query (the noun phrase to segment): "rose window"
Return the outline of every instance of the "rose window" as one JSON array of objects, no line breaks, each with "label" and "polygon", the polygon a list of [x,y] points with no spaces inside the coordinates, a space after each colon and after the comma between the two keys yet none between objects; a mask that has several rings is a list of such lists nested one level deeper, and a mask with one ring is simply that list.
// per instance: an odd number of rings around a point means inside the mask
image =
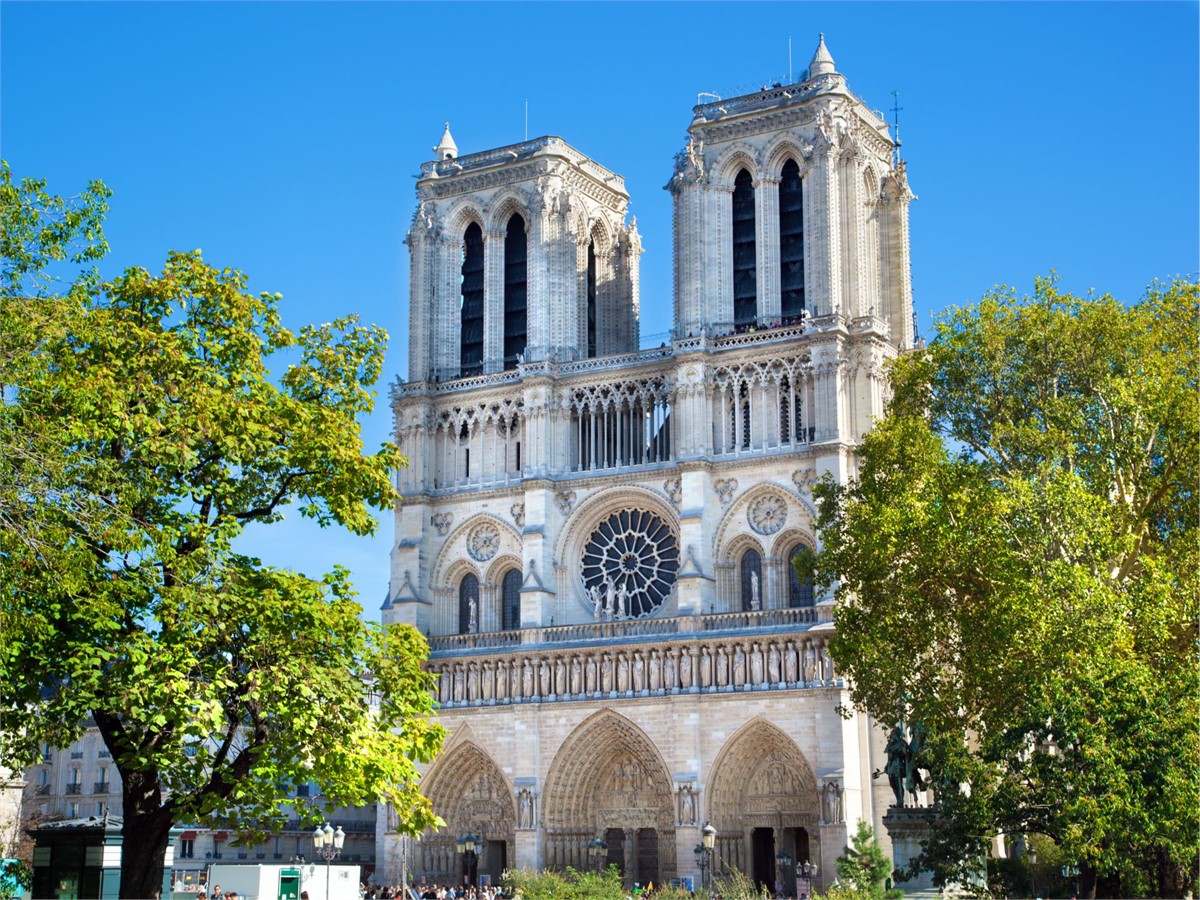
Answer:
[{"label": "rose window", "polygon": [[585,591],[598,608],[617,618],[643,616],[659,607],[673,586],[678,568],[678,545],[675,535],[657,515],[643,510],[621,510],[600,523],[588,539],[583,552],[582,577]]}]

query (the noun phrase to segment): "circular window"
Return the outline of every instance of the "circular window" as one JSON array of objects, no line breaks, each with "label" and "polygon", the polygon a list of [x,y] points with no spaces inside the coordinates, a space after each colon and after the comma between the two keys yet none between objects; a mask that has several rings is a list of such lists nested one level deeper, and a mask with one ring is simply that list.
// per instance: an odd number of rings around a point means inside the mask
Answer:
[{"label": "circular window", "polygon": [[615,618],[636,617],[650,613],[662,603],[673,586],[678,568],[678,545],[675,535],[657,515],[643,510],[623,510],[602,521],[589,538],[583,551],[582,576],[584,589],[595,608],[596,615]]}]

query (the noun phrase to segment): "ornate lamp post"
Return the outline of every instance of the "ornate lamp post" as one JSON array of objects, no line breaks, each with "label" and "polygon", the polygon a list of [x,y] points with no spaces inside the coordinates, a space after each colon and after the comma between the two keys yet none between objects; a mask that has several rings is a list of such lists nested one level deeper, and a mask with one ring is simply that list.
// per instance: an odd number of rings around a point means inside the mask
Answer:
[{"label": "ornate lamp post", "polygon": [[315,854],[326,862],[326,900],[330,897],[330,865],[333,859],[339,855],[344,845],[345,834],[340,825],[336,830],[327,822],[323,827],[317,827],[314,831],[312,837]]},{"label": "ornate lamp post", "polygon": [[801,897],[807,897],[811,892],[811,882],[818,872],[818,866],[810,861],[806,860],[797,864],[796,870],[798,877],[804,881],[804,889],[801,893]]},{"label": "ornate lamp post", "polygon": [[706,889],[711,886],[711,876],[712,854],[718,832],[710,823],[706,822],[701,829],[701,842],[694,850],[701,873],[702,887]]},{"label": "ornate lamp post", "polygon": [[473,884],[472,873],[477,857],[478,838],[472,832],[468,832],[457,840],[457,850],[462,855],[465,871],[464,882],[468,887]]},{"label": "ornate lamp post", "polygon": [[608,849],[608,845],[601,837],[597,836],[588,842],[588,853],[591,864],[594,870],[598,871],[602,868],[604,859],[607,857]]},{"label": "ornate lamp post", "polygon": [[1030,843],[1027,850],[1027,857],[1030,867],[1031,893],[1033,897],[1037,898],[1036,883],[1037,852]]},{"label": "ornate lamp post", "polygon": [[791,870],[792,862],[792,857],[786,850],[782,849],[776,855],[776,873],[775,878],[777,885],[781,889],[786,889],[783,883],[787,873]]}]

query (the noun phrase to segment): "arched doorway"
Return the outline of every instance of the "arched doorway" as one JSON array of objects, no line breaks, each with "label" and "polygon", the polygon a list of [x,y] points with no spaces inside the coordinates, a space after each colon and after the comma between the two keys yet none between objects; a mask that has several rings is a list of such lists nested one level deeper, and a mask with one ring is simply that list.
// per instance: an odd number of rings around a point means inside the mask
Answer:
[{"label": "arched doorway", "polygon": [[674,813],[669,772],[653,743],[633,722],[606,709],[585,720],[562,745],[548,774],[543,804],[544,864],[549,868],[588,868],[587,842],[597,836],[604,837],[609,847],[608,862],[620,868],[627,884],[666,883],[676,875]]},{"label": "arched doorway", "polygon": [[[416,849],[415,874],[442,884],[480,884],[480,876],[487,875],[497,884],[502,873],[511,863],[515,837],[516,815],[512,787],[492,758],[474,743],[466,741],[449,750],[427,776],[421,791],[429,797],[435,812],[446,821],[445,828],[424,834]],[[478,853],[473,861],[457,853],[456,840],[469,831],[478,838]]]},{"label": "arched doorway", "polygon": [[815,778],[802,752],[787,734],[767,720],[755,719],[741,728],[727,743],[714,762],[708,804],[709,820],[718,831],[716,869],[736,868],[773,892],[778,890],[795,897],[796,879],[794,866],[782,871],[776,865],[777,854],[785,851],[794,863],[816,858],[819,850],[811,836],[818,834],[819,798]]}]

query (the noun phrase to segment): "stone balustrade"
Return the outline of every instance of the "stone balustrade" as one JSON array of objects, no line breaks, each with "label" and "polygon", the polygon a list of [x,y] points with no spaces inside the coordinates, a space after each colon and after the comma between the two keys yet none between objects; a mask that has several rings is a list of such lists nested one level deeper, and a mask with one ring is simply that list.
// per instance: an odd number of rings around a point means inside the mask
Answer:
[{"label": "stone balustrade", "polygon": [[[675,633],[669,641],[593,645],[561,649],[546,641],[522,653],[519,639],[496,645],[497,653],[432,657],[427,668],[439,677],[436,699],[443,708],[647,697],[673,695],[804,689],[841,686],[826,648],[829,631],[790,633]],[[665,624],[681,620],[646,620]],[[488,638],[494,635],[472,635],[461,637]],[[473,649],[487,649],[478,643]]]}]

